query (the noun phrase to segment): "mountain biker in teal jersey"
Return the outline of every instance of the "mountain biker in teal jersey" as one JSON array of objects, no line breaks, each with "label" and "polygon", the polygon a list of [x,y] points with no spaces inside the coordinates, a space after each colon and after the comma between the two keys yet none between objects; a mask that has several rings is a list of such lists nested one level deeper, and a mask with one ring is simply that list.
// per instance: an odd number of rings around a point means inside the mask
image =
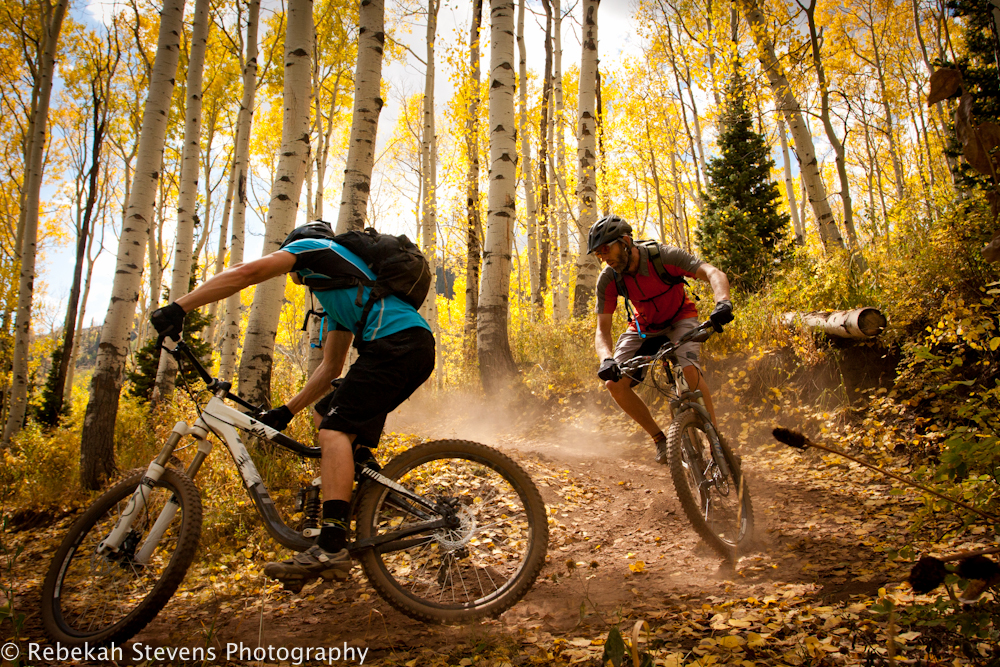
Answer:
[{"label": "mountain biker in teal jersey", "polygon": [[[619,364],[636,356],[654,354],[667,336],[674,342],[698,325],[697,308],[685,292],[686,277],[707,281],[712,287],[716,303],[710,318],[718,325],[728,324],[733,319],[728,280],[724,272],[678,248],[661,244],[634,243],[630,225],[619,216],[609,215],[597,221],[589,231],[588,254],[595,254],[607,264],[597,281],[595,349],[602,361],[598,373],[617,404],[651,436],[657,448],[657,462],[666,463],[665,435],[642,400],[633,390],[636,381],[622,376]],[[688,342],[678,348],[678,358],[690,389],[700,391],[714,423],[715,415],[707,384],[703,382],[699,358],[700,343]],[[630,321],[628,326],[613,346],[611,338],[612,318],[617,306],[618,297],[624,298]]]},{"label": "mountain biker in teal jersey", "polygon": [[[349,507],[355,475],[354,449],[377,447],[387,415],[413,393],[431,375],[435,361],[434,339],[428,324],[410,304],[390,294],[373,305],[357,340],[358,358],[334,390],[316,404],[316,418],[320,419],[318,442],[322,451],[321,466],[323,509],[321,531],[316,544],[282,563],[267,563],[264,573],[281,581],[344,578],[352,566],[346,546]],[[374,280],[375,275],[357,255],[335,241],[328,223],[312,222],[294,229],[277,251],[253,261],[232,266],[174,302],[151,313],[151,320],[161,337],[180,338],[186,312],[288,272],[297,285],[310,276],[333,278],[349,275]],[[359,327],[370,287],[313,290],[332,324],[323,341],[323,360],[303,387],[288,403],[264,413],[258,420],[280,431],[287,427],[294,414],[323,397],[333,380],[340,376],[355,332]]]}]

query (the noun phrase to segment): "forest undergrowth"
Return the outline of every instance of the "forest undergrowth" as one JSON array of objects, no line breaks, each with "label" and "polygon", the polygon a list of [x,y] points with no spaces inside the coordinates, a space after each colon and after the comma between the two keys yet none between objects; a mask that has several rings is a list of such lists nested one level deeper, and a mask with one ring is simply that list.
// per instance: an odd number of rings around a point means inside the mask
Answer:
[{"label": "forest undergrowth", "polygon": [[[829,605],[801,592],[669,603],[603,613],[604,631],[544,637],[528,628],[491,627],[467,653],[386,655],[383,665],[566,664],[609,658],[614,665],[634,664],[891,664],[898,660],[930,664],[996,664],[1000,657],[1000,616],[995,589],[973,604],[961,604],[955,596],[965,583],[950,573],[944,589],[917,596],[901,580],[918,557],[998,544],[1000,527],[941,500],[865,470],[835,455],[799,454],[779,448],[770,432],[776,426],[789,427],[994,515],[1000,514],[1000,341],[998,272],[979,259],[977,242],[988,225],[986,212],[974,207],[953,212],[954,225],[945,220],[931,229],[900,227],[901,239],[869,259],[869,273],[854,276],[847,256],[818,257],[802,252],[781,265],[765,291],[735,297],[737,319],[725,334],[706,343],[704,355],[723,430],[740,452],[764,462],[754,478],[768,481],[782,465],[807,465],[816,476],[848,477],[880,505],[898,503],[907,518],[893,538],[866,542],[883,560],[885,586]],[[55,430],[29,423],[3,457],[0,473],[0,574],[0,636],[23,639],[25,619],[17,593],[26,534],[50,541],[93,497],[76,483],[86,387],[80,379],[70,413]],[[592,323],[588,320],[557,324],[523,314],[511,326],[512,344],[523,384],[510,400],[525,439],[565,422],[587,421],[637,447],[646,437],[618,413],[593,376]],[[209,544],[190,574],[206,583],[190,601],[250,598],[277,590],[259,575],[264,562],[277,557],[230,462],[216,455],[198,476],[206,504],[202,544]],[[124,392],[116,426],[117,466],[123,472],[148,463],[176,421],[191,419],[199,394],[179,386],[174,399],[155,408]],[[782,313],[861,307],[877,307],[886,315],[890,327],[876,340],[849,344],[781,323]],[[443,330],[439,369],[448,379],[441,388],[425,388],[423,396],[443,414],[454,413],[458,395],[478,394],[460,340],[461,319]],[[311,466],[288,454],[263,449],[257,464],[278,505],[289,510],[300,485],[315,475]],[[301,379],[293,369],[277,365],[273,390],[277,400],[290,396]],[[414,437],[394,434],[386,437],[380,459],[413,444]],[[315,433],[309,420],[299,417],[288,430],[293,438],[310,443]],[[529,458],[526,464],[534,475],[559,475],[558,468]],[[584,576],[572,568],[561,575],[557,552],[546,577]],[[698,643],[677,643],[677,632],[708,635]],[[736,571],[753,571],[754,559],[742,559]],[[703,294],[698,306],[707,315],[711,300]],[[778,649],[796,642],[805,647],[797,652]],[[627,648],[642,635],[642,651]],[[574,506],[586,509],[582,491]]]}]

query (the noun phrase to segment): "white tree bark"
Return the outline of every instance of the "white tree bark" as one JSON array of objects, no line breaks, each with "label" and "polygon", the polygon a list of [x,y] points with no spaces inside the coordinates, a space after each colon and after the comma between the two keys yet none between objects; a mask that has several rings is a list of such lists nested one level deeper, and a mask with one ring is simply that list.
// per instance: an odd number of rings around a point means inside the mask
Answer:
[{"label": "white tree bark", "polygon": [[[246,54],[243,64],[243,89],[238,118],[237,138],[233,163],[234,195],[229,256],[229,267],[242,262],[244,253],[245,224],[249,173],[249,144],[257,83],[258,29],[260,0],[252,0],[249,5],[245,50]],[[242,314],[240,295],[236,293],[227,298],[222,323],[222,337],[219,378],[225,382],[231,381],[235,372]],[[217,272],[221,268],[217,261]]]},{"label": "white tree bark", "polygon": [[483,269],[479,302],[477,342],[481,381],[487,391],[502,389],[515,377],[516,371],[508,340],[508,325],[511,249],[515,219],[516,175],[517,152],[515,134],[514,91],[514,5],[512,0],[490,0],[491,41],[489,99],[490,161],[487,223],[483,257]]},{"label": "white tree bark", "polygon": [[37,235],[45,145],[48,132],[48,112],[59,37],[69,0],[59,0],[54,7],[46,3],[44,7],[49,10],[43,18],[47,23],[44,32],[45,43],[37,66],[35,91],[37,102],[31,122],[30,149],[25,172],[24,221],[20,246],[21,252],[17,310],[14,335],[13,364],[8,417],[0,443],[0,449],[8,446],[13,435],[21,429],[26,415],[28,392],[28,359],[35,272]]},{"label": "white tree bark", "polygon": [[465,146],[468,163],[466,178],[466,302],[464,354],[468,361],[475,357],[480,277],[482,239],[479,184],[480,170],[479,130],[480,80],[480,37],[482,13],[484,0],[473,0],[473,14],[470,30],[470,74],[468,83],[470,96],[466,120]]},{"label": "white tree bark", "polygon": [[[228,247],[229,226],[232,212],[232,206],[235,189],[235,172],[234,163],[229,165],[226,194],[220,226],[214,263],[214,270],[213,275],[221,272],[225,265],[225,259]],[[219,306],[219,302],[214,302],[209,305],[208,313],[210,320],[205,338],[215,344],[216,333],[219,329],[218,321],[221,317]],[[234,133],[234,148],[233,157],[235,160],[235,145],[239,143],[238,119],[237,127]]]},{"label": "white tree bark", "polygon": [[165,0],[161,15],[156,54],[144,109],[135,170],[119,243],[115,276],[110,303],[101,332],[101,338],[81,440],[80,480],[84,488],[98,488],[103,478],[114,473],[114,428],[128,345],[141,285],[145,248],[149,225],[154,213],[155,200],[162,162],[164,141],[179,56],[179,45],[183,22],[184,0]]},{"label": "white tree bark", "polygon": [[557,232],[558,261],[553,263],[553,302],[554,316],[557,321],[566,320],[569,316],[569,280],[568,269],[570,260],[567,213],[563,199],[559,195],[558,183],[565,169],[564,105],[562,81],[562,64],[561,25],[562,21],[561,0],[552,0],[552,7],[554,15],[553,76],[553,107],[552,122],[555,147],[549,150],[549,171],[550,205]]},{"label": "white tree bark", "polygon": [[767,22],[758,5],[756,0],[737,0],[739,7],[749,22],[760,60],[766,72],[773,93],[791,131],[802,176],[817,223],[824,247],[843,249],[844,243],[829,203],[825,184],[822,179],[812,137],[807,129],[801,108],[791,89],[790,84],[776,55],[773,42],[767,32]]},{"label": "white tree bark", "polygon": [[366,226],[368,201],[370,192],[371,175],[374,163],[374,150],[379,116],[383,103],[381,96],[381,73],[385,38],[384,29],[384,0],[362,0],[359,15],[359,38],[352,123],[341,203],[336,229],[338,234],[353,229],[362,229]]},{"label": "white tree bark", "polygon": [[[521,172],[524,183],[527,234],[527,247],[530,293],[533,300],[539,292],[539,266],[537,233],[538,215],[533,174],[530,131],[528,126],[527,109],[527,91],[528,83],[524,37],[525,0],[519,0],[517,26],[517,43],[519,55],[518,97],[519,103],[519,129],[521,144]],[[528,309],[533,317],[535,309]]]},{"label": "white tree bark", "polygon": [[[103,246],[104,228],[102,222],[101,237],[97,244],[97,253],[93,254],[96,232],[94,228],[96,222],[91,227],[87,251],[87,265],[77,318],[76,329],[77,334],[74,338],[74,343],[71,350],[69,363],[67,370],[64,392],[64,404],[71,403],[74,377],[82,338],[86,312],[86,307],[91,287],[94,265],[97,259],[104,250]],[[102,210],[107,206],[105,193],[103,193],[99,206]],[[106,190],[107,185],[106,180],[101,189]]]},{"label": "white tree bark", "polygon": [[798,211],[790,161],[785,121],[779,117],[777,121],[777,128],[783,161],[783,172],[787,198],[789,202],[790,214],[793,225],[796,245],[805,245],[805,232]]},{"label": "white tree bark", "polygon": [[579,115],[577,161],[578,170],[577,196],[579,205],[578,228],[581,244],[577,262],[577,276],[575,289],[573,317],[584,317],[587,313],[587,304],[592,296],[596,283],[598,264],[593,256],[587,254],[586,241],[590,228],[597,220],[597,190],[596,171],[597,149],[596,86],[598,58],[598,14],[599,0],[583,0],[583,32],[579,92]]},{"label": "white tree bark", "polygon": [[[276,251],[294,226],[310,151],[310,119],[313,36],[312,0],[290,0],[287,11],[284,62],[282,145],[275,179],[272,185],[262,255]],[[274,343],[284,296],[286,276],[282,275],[257,285],[247,327],[239,371],[239,385],[241,394],[254,404],[265,403],[269,400]]]},{"label": "white tree bark", "polygon": [[423,189],[422,206],[422,251],[428,261],[431,274],[431,285],[427,296],[420,309],[420,313],[430,325],[436,339],[440,338],[436,301],[436,264],[437,254],[436,241],[437,219],[437,146],[434,108],[435,64],[435,47],[438,11],[440,7],[440,0],[428,0],[427,6],[425,87],[423,99],[423,115],[421,151]]},{"label": "white tree bark", "polygon": [[[200,151],[202,120],[203,72],[211,20],[208,15],[209,0],[196,0],[192,22],[192,32],[186,83],[185,122],[180,179],[180,187],[177,204],[177,221],[170,293],[170,300],[174,301],[188,292],[192,266],[192,252],[194,229],[194,215],[197,202],[200,166]],[[153,394],[154,403],[169,396],[173,391],[178,364],[169,353],[161,352]]]}]

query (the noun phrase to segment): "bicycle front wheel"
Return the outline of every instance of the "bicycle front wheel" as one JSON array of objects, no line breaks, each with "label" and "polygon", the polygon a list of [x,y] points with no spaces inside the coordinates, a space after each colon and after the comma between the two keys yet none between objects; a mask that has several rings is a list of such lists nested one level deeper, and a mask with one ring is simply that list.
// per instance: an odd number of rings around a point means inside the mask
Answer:
[{"label": "bicycle front wheel", "polygon": [[[536,487],[527,474],[510,458],[491,448],[472,442],[448,440],[425,443],[407,451],[388,463],[382,473],[439,507],[453,507],[453,526],[425,530],[364,551],[360,560],[368,579],[381,596],[401,612],[423,622],[454,623],[499,615],[520,600],[533,584],[544,564],[548,539],[547,511]],[[395,491],[373,483],[361,500],[356,522],[359,540],[397,533],[403,536],[416,524],[442,518],[440,514],[420,509]]]},{"label": "bicycle front wheel", "polygon": [[723,558],[734,560],[744,553],[752,538],[754,518],[749,487],[742,472],[740,460],[734,455],[720,434],[720,448],[729,471],[725,475],[712,454],[710,439],[703,416],[689,409],[676,417],[667,431],[667,445],[670,474],[679,499],[686,515],[701,538]]},{"label": "bicycle front wheel", "polygon": [[[134,520],[117,553],[98,554],[98,546],[111,533],[146,471],[134,471],[101,496],[74,524],[53,558],[42,589],[42,618],[46,632],[53,641],[68,645],[122,643],[136,634],[152,620],[177,589],[196,553],[201,531],[202,509],[198,491],[193,482],[182,472],[166,469],[152,490],[143,511]],[[167,505],[171,505],[156,531],[163,533],[155,545],[146,546],[147,538]],[[172,512],[172,521],[164,525]]]}]

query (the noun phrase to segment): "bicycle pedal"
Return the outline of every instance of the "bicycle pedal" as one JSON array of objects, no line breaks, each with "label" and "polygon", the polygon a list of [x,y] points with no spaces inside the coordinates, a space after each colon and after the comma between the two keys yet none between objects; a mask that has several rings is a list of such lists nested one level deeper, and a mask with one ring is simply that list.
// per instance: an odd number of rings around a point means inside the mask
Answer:
[{"label": "bicycle pedal", "polygon": [[321,572],[319,577],[325,581],[346,581],[349,577],[349,571],[334,568]]},{"label": "bicycle pedal", "polygon": [[303,588],[305,584],[305,579],[299,579],[297,580],[290,580],[282,581],[283,589],[288,591],[294,594],[300,593]]}]

